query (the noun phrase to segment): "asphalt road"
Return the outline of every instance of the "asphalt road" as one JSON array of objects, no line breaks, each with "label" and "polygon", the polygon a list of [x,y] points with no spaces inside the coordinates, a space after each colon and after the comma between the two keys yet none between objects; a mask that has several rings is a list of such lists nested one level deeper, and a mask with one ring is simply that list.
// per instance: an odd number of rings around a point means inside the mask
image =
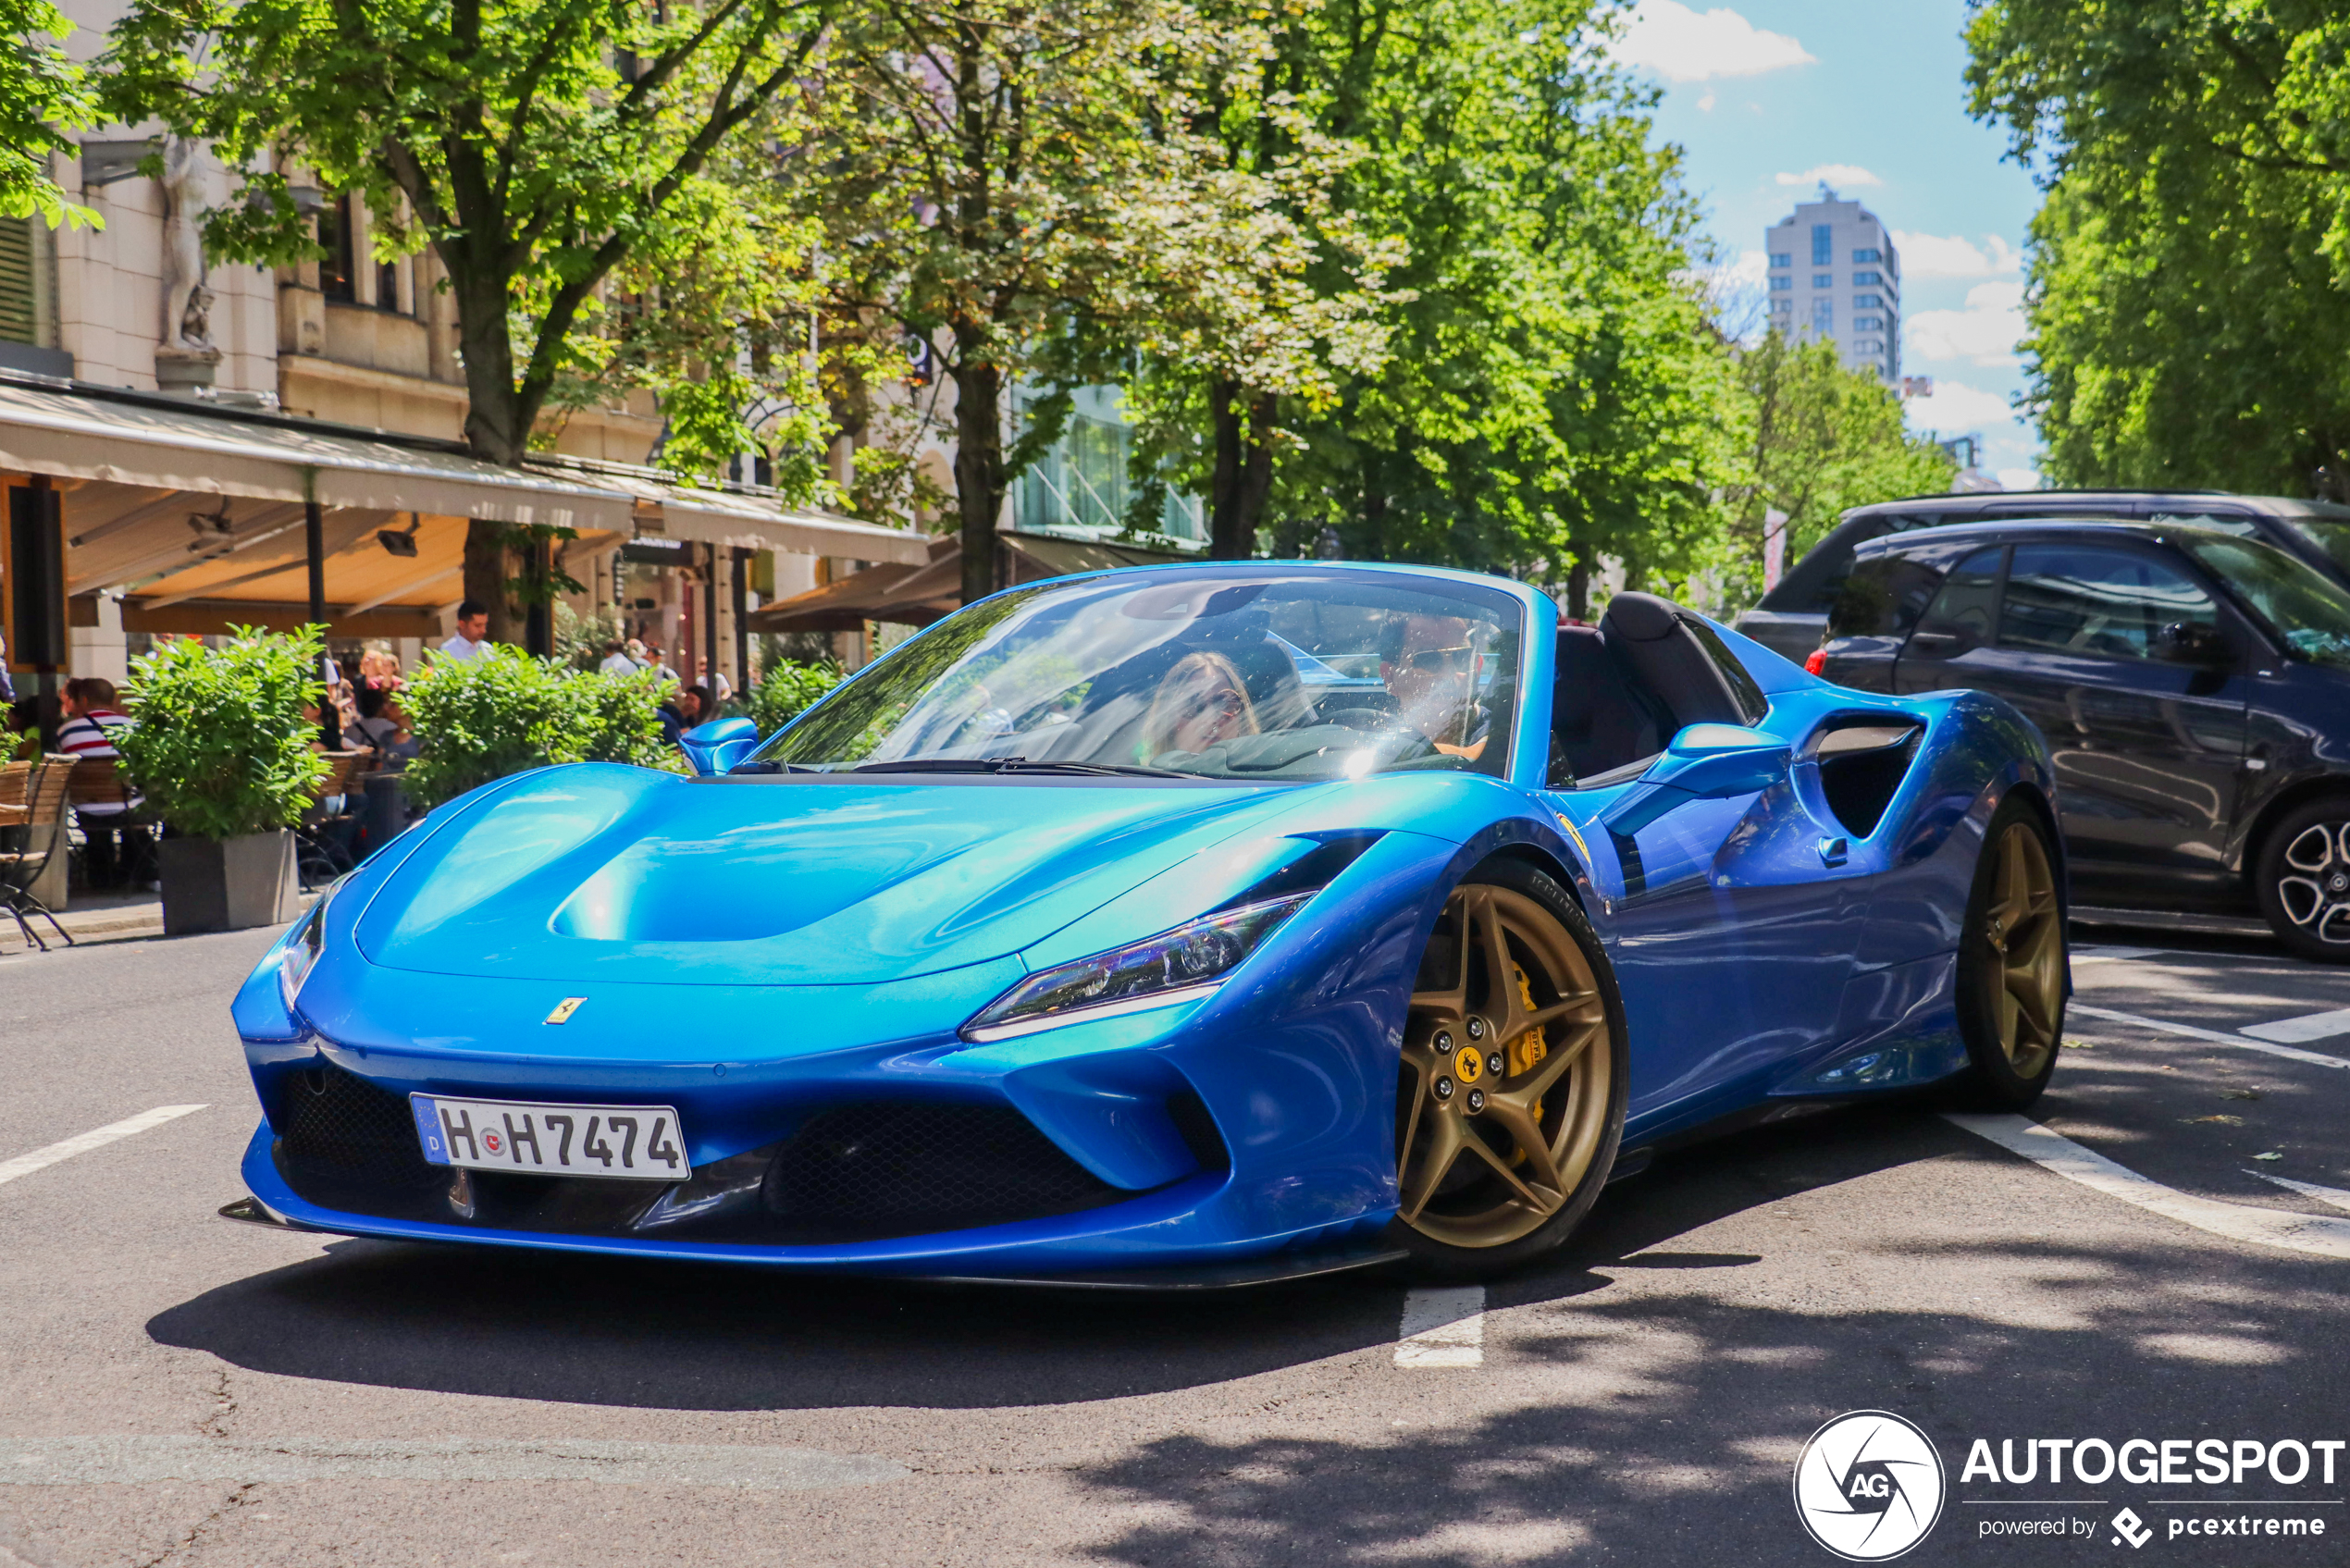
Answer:
[{"label": "asphalt road", "polygon": [[[2041,1164],[1920,1105],[1837,1110],[1672,1154],[1612,1190],[1568,1254],[1478,1295],[1433,1295],[1379,1278],[1185,1300],[927,1289],[320,1239],[218,1220],[254,1113],[224,1005],[266,933],[117,945],[0,963],[0,1564],[1199,1563],[1833,1562],[1800,1526],[1789,1475],[1809,1435],[1839,1413],[1877,1408],[1913,1421],[1940,1451],[1948,1500],[1908,1562],[2350,1562],[2350,1451],[2322,1451],[2335,1475],[2196,1482],[2190,1459],[2167,1485],[1961,1475],[1977,1438],[2020,1463],[2032,1438],[2261,1445],[2350,1438],[2350,1215],[2307,1189],[2349,1188],[2350,1019],[2284,1028],[2282,1056],[2239,1031],[2350,1006],[2350,972],[2294,963],[2256,944],[2084,932],[2069,1049],[2035,1120],[2072,1142],[2006,1126]],[[199,1108],[30,1171],[6,1162],[163,1106]],[[2225,1517],[2256,1533],[2270,1517],[2327,1522],[2328,1536],[2203,1537]]]}]

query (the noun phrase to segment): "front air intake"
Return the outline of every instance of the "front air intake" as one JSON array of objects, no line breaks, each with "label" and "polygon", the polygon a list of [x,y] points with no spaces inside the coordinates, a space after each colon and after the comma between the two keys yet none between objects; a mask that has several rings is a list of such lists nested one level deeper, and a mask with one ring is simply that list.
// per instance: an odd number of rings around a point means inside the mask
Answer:
[{"label": "front air intake", "polygon": [[814,1241],[874,1240],[960,1229],[1074,1212],[1133,1197],[1086,1171],[1011,1106],[928,1102],[880,1102],[842,1105],[818,1112],[780,1149],[765,1179],[763,1200],[784,1239]]},{"label": "front air intake", "polygon": [[283,1171],[297,1191],[316,1183],[401,1192],[416,1192],[447,1183],[451,1173],[424,1160],[408,1100],[402,1096],[332,1065],[291,1073],[284,1081],[271,1124],[282,1130],[279,1154]]}]

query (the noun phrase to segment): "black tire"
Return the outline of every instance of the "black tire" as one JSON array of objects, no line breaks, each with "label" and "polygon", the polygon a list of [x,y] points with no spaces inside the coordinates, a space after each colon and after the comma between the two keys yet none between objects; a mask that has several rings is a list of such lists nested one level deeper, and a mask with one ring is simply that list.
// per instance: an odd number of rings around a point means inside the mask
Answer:
[{"label": "black tire", "polygon": [[[1974,1108],[2022,1109],[2044,1093],[2060,1053],[2064,1008],[2071,991],[2062,898],[2056,883],[2057,854],[2044,818],[2030,803],[2011,796],[1995,811],[1984,838],[1964,917],[1956,972],[1957,1015],[1970,1066],[1954,1086],[1959,1103]],[[2002,853],[2035,858],[2045,880],[2046,903],[2032,902],[2023,920],[1993,923],[2014,903],[2012,890],[2000,885],[2008,864]],[[2017,1000],[2012,983],[2020,968],[2037,973],[2047,966],[2054,969],[2054,984],[2042,984],[2036,1005]]]},{"label": "black tire", "polygon": [[2350,963],[2350,796],[2327,796],[2303,804],[2287,812],[2266,836],[2253,874],[2261,914],[2282,944],[2298,957],[2323,962]]},{"label": "black tire", "polygon": [[[1501,858],[1473,870],[1448,901],[1446,920],[1479,889],[1492,889],[1528,902],[1549,916],[1580,959],[1596,999],[1602,1033],[1590,1037],[1584,1052],[1604,1051],[1605,1086],[1589,1105],[1580,1097],[1592,1082],[1582,1054],[1534,1103],[1545,1136],[1589,1153],[1564,1202],[1526,1233],[1489,1244],[1465,1245],[1427,1233],[1426,1223],[1414,1225],[1400,1212],[1389,1228],[1393,1242],[1409,1253],[1414,1273],[1455,1280],[1484,1279],[1505,1272],[1562,1245],[1587,1216],[1609,1179],[1619,1149],[1628,1104],[1628,1056],[1622,998],[1604,950],[1578,904],[1553,878],[1523,862]],[[1413,1083],[1414,1030],[1423,1027],[1422,1009],[1416,1006],[1407,1031],[1399,1081],[1398,1154],[1405,1153],[1406,1119],[1415,1107],[1402,1099]],[[1452,981],[1449,975],[1431,982],[1431,965],[1453,960],[1438,951],[1447,939],[1443,919],[1422,957],[1420,990]],[[1521,978],[1521,994],[1541,1006],[1565,1008],[1566,991],[1543,982],[1549,1003],[1534,995],[1535,982]],[[1497,1029],[1487,1043],[1503,1048],[1509,1061],[1533,1031],[1522,1031],[1515,1041]],[[1498,1122],[1506,1078],[1496,1078],[1488,1120]],[[1521,1083],[1534,1082],[1541,1056],[1516,1077]],[[1470,995],[1470,970],[1457,971],[1462,995]],[[1573,1017],[1584,1028],[1591,1021],[1587,1001]],[[1565,1123],[1575,1117],[1583,1130],[1570,1136]],[[1404,1197],[1404,1170],[1398,1169],[1399,1195]]]}]

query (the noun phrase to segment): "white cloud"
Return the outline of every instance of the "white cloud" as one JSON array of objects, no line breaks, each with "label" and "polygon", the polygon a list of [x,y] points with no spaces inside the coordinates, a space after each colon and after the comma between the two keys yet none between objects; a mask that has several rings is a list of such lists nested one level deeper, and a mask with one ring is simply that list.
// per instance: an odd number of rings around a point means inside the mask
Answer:
[{"label": "white cloud", "polygon": [[2003,488],[2011,491],[2035,490],[2042,488],[2041,477],[2036,469],[2004,467],[1998,470],[1996,475]]},{"label": "white cloud", "polygon": [[1982,278],[2020,273],[2022,255],[1998,234],[1985,234],[1982,249],[1961,236],[1944,237],[1896,230],[1893,237],[1900,258],[1903,275],[1908,278]]},{"label": "white cloud", "polygon": [[1701,112],[1709,113],[1716,106],[1717,98],[1715,93],[1710,91],[1701,96],[1697,103],[1697,107]]},{"label": "white cloud", "polygon": [[1738,12],[1724,6],[1700,13],[1674,0],[1639,0],[1611,51],[1618,63],[1652,68],[1670,82],[1684,82],[1754,75],[1816,61],[1795,38],[1757,29]]},{"label": "white cloud", "polygon": [[1776,183],[1783,187],[1796,187],[1824,183],[1834,187],[1874,187],[1883,185],[1882,179],[1864,167],[1842,164],[1821,164],[1800,173],[1779,172],[1775,177]]},{"label": "white cloud", "polygon": [[1762,288],[1767,276],[1767,253],[1762,250],[1747,250],[1741,252],[1736,262],[1725,265],[1717,269],[1717,276],[1725,282],[1745,287]]},{"label": "white cloud", "polygon": [[1911,315],[1906,324],[1910,346],[1916,357],[1928,361],[1962,360],[1978,366],[2004,366],[2018,363],[2013,349],[2027,330],[2022,310],[2023,287],[2018,282],[1986,282],[1969,289],[1964,309],[1925,311]]},{"label": "white cloud", "polygon": [[1933,396],[1909,399],[1905,405],[1909,424],[1918,428],[1933,430],[1945,436],[1988,432],[1985,427],[2007,426],[2017,418],[2004,395],[1961,382],[1936,377]]}]

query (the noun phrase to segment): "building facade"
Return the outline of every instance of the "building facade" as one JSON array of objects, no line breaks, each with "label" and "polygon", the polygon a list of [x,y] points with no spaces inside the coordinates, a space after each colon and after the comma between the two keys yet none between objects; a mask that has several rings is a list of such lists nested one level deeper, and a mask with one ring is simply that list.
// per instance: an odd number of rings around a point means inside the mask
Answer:
[{"label": "building facade", "polygon": [[1871,370],[1889,385],[1899,379],[1900,278],[1899,259],[1889,228],[1858,202],[1842,200],[1824,188],[1821,200],[1798,204],[1793,214],[1765,230],[1769,324],[1790,337],[1836,341],[1849,368]]}]

